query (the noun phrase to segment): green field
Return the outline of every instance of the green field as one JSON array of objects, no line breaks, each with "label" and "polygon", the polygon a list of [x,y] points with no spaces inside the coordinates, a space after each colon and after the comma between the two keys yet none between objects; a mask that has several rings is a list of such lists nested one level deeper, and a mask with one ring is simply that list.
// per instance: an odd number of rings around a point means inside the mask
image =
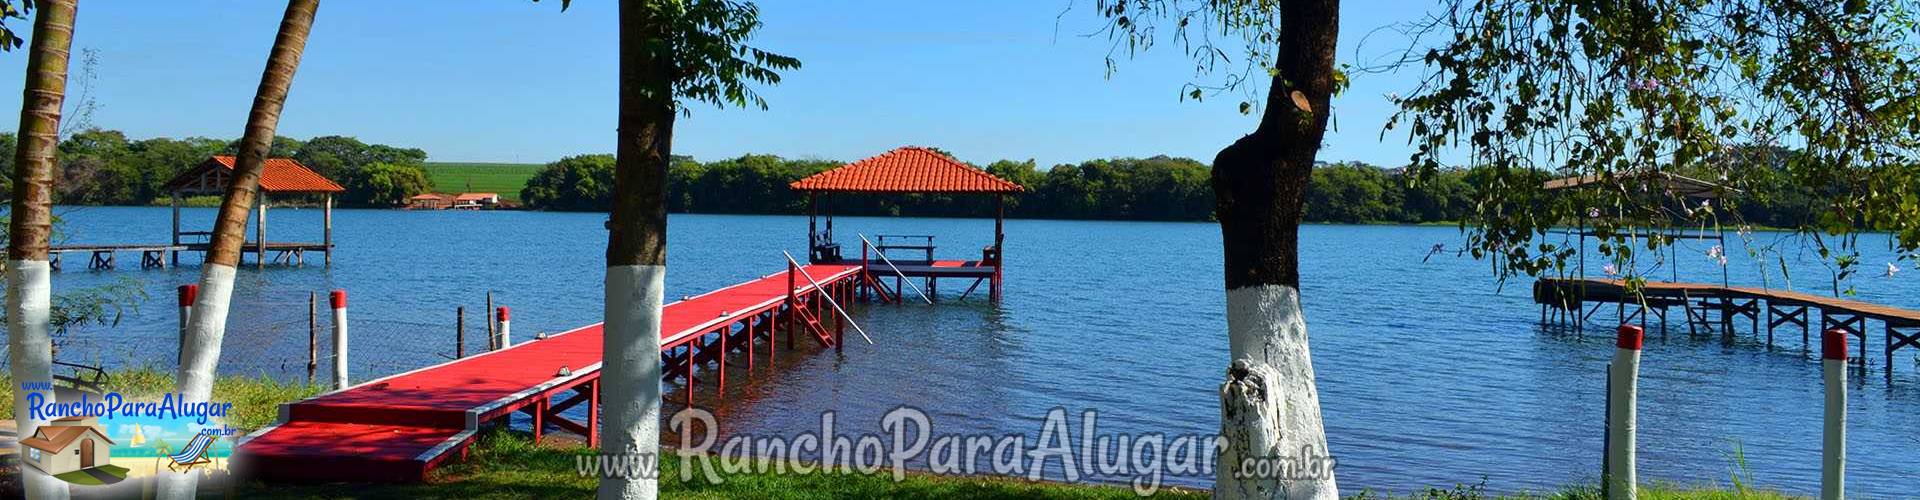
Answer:
[{"label": "green field", "polygon": [[526,182],[544,165],[537,164],[434,162],[424,164],[428,175],[434,186],[435,191],[446,193],[475,192],[491,192],[499,194],[503,199],[518,202],[520,192]]}]

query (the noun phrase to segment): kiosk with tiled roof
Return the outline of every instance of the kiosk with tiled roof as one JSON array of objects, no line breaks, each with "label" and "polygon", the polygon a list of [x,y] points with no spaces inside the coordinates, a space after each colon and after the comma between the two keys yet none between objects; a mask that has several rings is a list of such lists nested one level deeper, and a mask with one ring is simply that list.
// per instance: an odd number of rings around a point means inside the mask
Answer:
[{"label": "kiosk with tiled roof", "polygon": [[[877,243],[861,236],[861,262],[875,276],[893,275],[896,281],[891,289],[877,283],[878,291],[898,297],[902,286],[913,286],[907,278],[924,278],[928,295],[937,295],[938,278],[971,278],[975,281],[960,297],[969,296],[983,281],[988,285],[988,296],[997,302],[1002,290],[1005,198],[1025,191],[1022,186],[961,162],[933,149],[908,146],[812,175],[791,183],[790,188],[808,194],[810,259],[816,263],[851,262],[850,258],[841,255],[840,244],[835,240],[830,198],[836,194],[949,194],[993,196],[996,202],[993,244],[983,247],[979,260],[942,260],[935,257],[934,235],[876,235]],[[824,206],[824,231],[819,227]]]},{"label": "kiosk with tiled roof", "polygon": [[[290,158],[271,158],[266,161],[259,181],[254,210],[254,241],[244,243],[242,254],[253,252],[257,266],[263,267],[269,261],[291,265],[304,262],[305,251],[323,251],[325,264],[331,265],[333,196],[346,190],[342,186]],[[225,194],[237,163],[235,156],[214,156],[174,177],[163,186],[171,193],[173,213],[172,244],[205,252],[210,246],[211,231],[182,231],[180,207],[185,196],[219,196]],[[318,243],[302,242],[273,242],[266,238],[267,210],[276,198],[295,197],[317,198],[323,209],[323,241]],[[183,237],[202,239],[194,242],[184,241]],[[178,264],[178,253],[172,259],[174,264]]]},{"label": "kiosk with tiled roof", "polygon": [[[276,158],[266,161],[259,183],[255,209],[255,240],[244,244],[242,255],[253,253],[260,268],[270,261],[292,265],[304,263],[304,252],[323,251],[327,265],[331,265],[333,196],[346,190],[338,184],[292,159]],[[140,268],[161,268],[179,264],[179,253],[185,251],[207,252],[210,248],[211,231],[182,231],[181,209],[185,196],[224,196],[237,162],[234,156],[212,156],[205,161],[180,173],[162,186],[171,194],[172,221],[171,238],[168,243],[134,244],[103,244],[93,243],[60,245],[50,248],[50,264],[53,271],[62,269],[62,255],[69,253],[91,254],[88,269],[115,269],[117,252],[140,253]],[[266,210],[271,198],[304,197],[306,202],[317,203],[323,207],[323,242],[273,242],[266,239]]]}]

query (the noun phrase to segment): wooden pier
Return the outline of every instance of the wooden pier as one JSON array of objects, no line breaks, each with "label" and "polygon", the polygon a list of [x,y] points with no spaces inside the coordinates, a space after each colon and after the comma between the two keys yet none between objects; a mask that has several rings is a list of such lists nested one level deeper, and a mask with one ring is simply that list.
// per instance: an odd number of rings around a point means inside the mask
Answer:
[{"label": "wooden pier", "polygon": [[[321,252],[326,265],[331,265],[333,224],[332,209],[334,195],[346,191],[342,187],[292,159],[274,158],[266,161],[253,208],[253,241],[243,242],[242,259],[249,253],[254,254],[256,267],[263,268],[266,264],[303,265],[306,252]],[[75,244],[50,247],[50,265],[53,270],[62,270],[63,254],[88,254],[87,270],[110,270],[118,268],[117,255],[123,252],[140,255],[140,269],[161,269],[178,265],[182,252],[207,252],[210,248],[211,231],[183,231],[181,213],[183,199],[189,196],[224,195],[237,161],[233,156],[214,156],[168,181],[163,187],[169,191],[172,214],[170,238],[166,243],[140,244]],[[266,239],[267,215],[271,197],[317,197],[323,211],[322,242],[277,242]]]},{"label": "wooden pier", "polygon": [[[59,245],[50,248],[50,267],[56,271],[63,270],[63,254],[88,254],[87,270],[112,270],[118,268],[118,253],[138,254],[140,258],[139,269],[163,269],[178,264],[178,254],[182,252],[205,252],[211,247],[206,243],[189,243],[185,244],[91,244]],[[245,242],[242,249],[242,256],[253,254],[257,263],[263,260],[262,255],[266,255],[265,263],[296,265],[304,264],[304,255],[308,252],[329,253],[331,246],[323,243],[271,242],[263,244],[256,242]]]},{"label": "wooden pier", "polygon": [[[600,323],[497,350],[367,382],[281,407],[279,422],[245,438],[236,451],[236,466],[258,479],[287,481],[418,481],[443,462],[463,455],[483,426],[504,424],[514,412],[530,416],[536,443],[550,426],[583,435],[590,446],[598,446],[598,413],[603,339]],[[824,347],[842,347],[846,322],[834,316],[825,299],[848,305],[859,296],[894,302],[898,298],[872,286],[878,281],[858,266],[813,264],[766,276],[664,305],[661,324],[662,382],[680,381],[687,388],[683,398],[666,396],[691,407],[694,403],[693,384],[705,377],[725,391],[730,360],[744,354],[750,376],[758,363],[775,364],[781,332],[787,349],[794,350],[797,337]],[[562,413],[584,404],[587,418],[576,422]]]},{"label": "wooden pier", "polygon": [[1756,335],[1764,329],[1767,344],[1772,347],[1776,328],[1795,325],[1802,331],[1802,349],[1810,349],[1810,339],[1815,327],[1813,313],[1819,313],[1818,330],[1840,329],[1859,341],[1859,354],[1853,361],[1865,367],[1871,320],[1882,325],[1884,362],[1891,377],[1894,355],[1905,346],[1920,349],[1920,311],[1787,290],[1678,282],[1649,281],[1635,294],[1620,280],[1549,278],[1536,281],[1532,297],[1541,307],[1541,322],[1556,321],[1583,325],[1605,304],[1614,304],[1621,323],[1637,321],[1645,328],[1650,316],[1658,316],[1664,333],[1670,307],[1682,307],[1690,334],[1716,331],[1728,336],[1734,335],[1736,320],[1747,319]]}]

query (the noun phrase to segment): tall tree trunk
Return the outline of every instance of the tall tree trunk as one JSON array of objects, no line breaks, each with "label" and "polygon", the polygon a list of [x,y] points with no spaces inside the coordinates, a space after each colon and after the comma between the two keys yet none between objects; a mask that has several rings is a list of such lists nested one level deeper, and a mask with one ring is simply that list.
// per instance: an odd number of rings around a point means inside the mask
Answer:
[{"label": "tall tree trunk", "polygon": [[[50,283],[48,255],[51,228],[52,180],[78,0],[37,1],[14,164],[7,271],[6,309],[12,383],[16,384],[13,401],[18,437],[29,437],[46,421],[30,418],[28,395],[41,394],[46,404],[54,401],[53,390],[25,391],[20,384],[52,384],[52,344],[50,334]],[[67,484],[25,464],[21,468],[23,493],[31,499],[67,498]],[[24,448],[16,456],[24,457]]]},{"label": "tall tree trunk", "polygon": [[[1298,236],[1305,192],[1329,116],[1338,23],[1337,0],[1289,0],[1281,4],[1278,61],[1262,118],[1257,130],[1218,153],[1212,173],[1223,240],[1231,363],[1221,389],[1222,433],[1226,445],[1217,466],[1215,498],[1338,499],[1331,463],[1313,459],[1329,456],[1299,293]],[[1249,459],[1275,459],[1290,458],[1288,474],[1264,477],[1242,477],[1240,465]]]},{"label": "tall tree trunk", "polygon": [[[256,94],[241,141],[236,165],[215,222],[210,248],[203,266],[198,295],[183,344],[176,388],[187,401],[205,401],[209,398],[217,370],[236,268],[241,258],[248,216],[273,142],[278,121],[305,48],[320,0],[289,0]],[[198,474],[165,476],[161,485],[161,498],[191,498]]]},{"label": "tall tree trunk", "polygon": [[[602,380],[604,433],[601,447],[614,453],[657,454],[660,411],[660,334],[665,270],[666,218],[664,189],[675,116],[671,79],[675,63],[669,51],[668,21],[657,7],[648,7],[645,0],[621,0],[619,15],[619,104],[614,195],[606,259]],[[600,480],[598,498],[656,499],[657,479],[649,475],[626,477],[612,474]]]}]

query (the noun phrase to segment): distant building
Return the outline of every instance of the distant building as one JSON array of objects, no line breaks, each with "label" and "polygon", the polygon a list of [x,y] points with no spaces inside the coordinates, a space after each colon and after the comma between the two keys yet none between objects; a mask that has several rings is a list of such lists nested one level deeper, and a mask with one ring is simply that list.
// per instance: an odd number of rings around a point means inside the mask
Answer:
[{"label": "distant building", "polygon": [[461,193],[453,198],[451,208],[460,209],[470,209],[491,208],[500,203],[500,196],[495,193]]},{"label": "distant building", "polygon": [[434,210],[447,208],[452,204],[450,199],[446,195],[435,193],[425,193],[408,198],[405,207],[411,209],[425,209]]},{"label": "distant building", "polygon": [[36,429],[34,435],[18,442],[25,450],[23,461],[51,475],[56,475],[96,467],[110,463],[110,449],[114,442],[106,436],[94,417],[66,417],[51,422]]}]

